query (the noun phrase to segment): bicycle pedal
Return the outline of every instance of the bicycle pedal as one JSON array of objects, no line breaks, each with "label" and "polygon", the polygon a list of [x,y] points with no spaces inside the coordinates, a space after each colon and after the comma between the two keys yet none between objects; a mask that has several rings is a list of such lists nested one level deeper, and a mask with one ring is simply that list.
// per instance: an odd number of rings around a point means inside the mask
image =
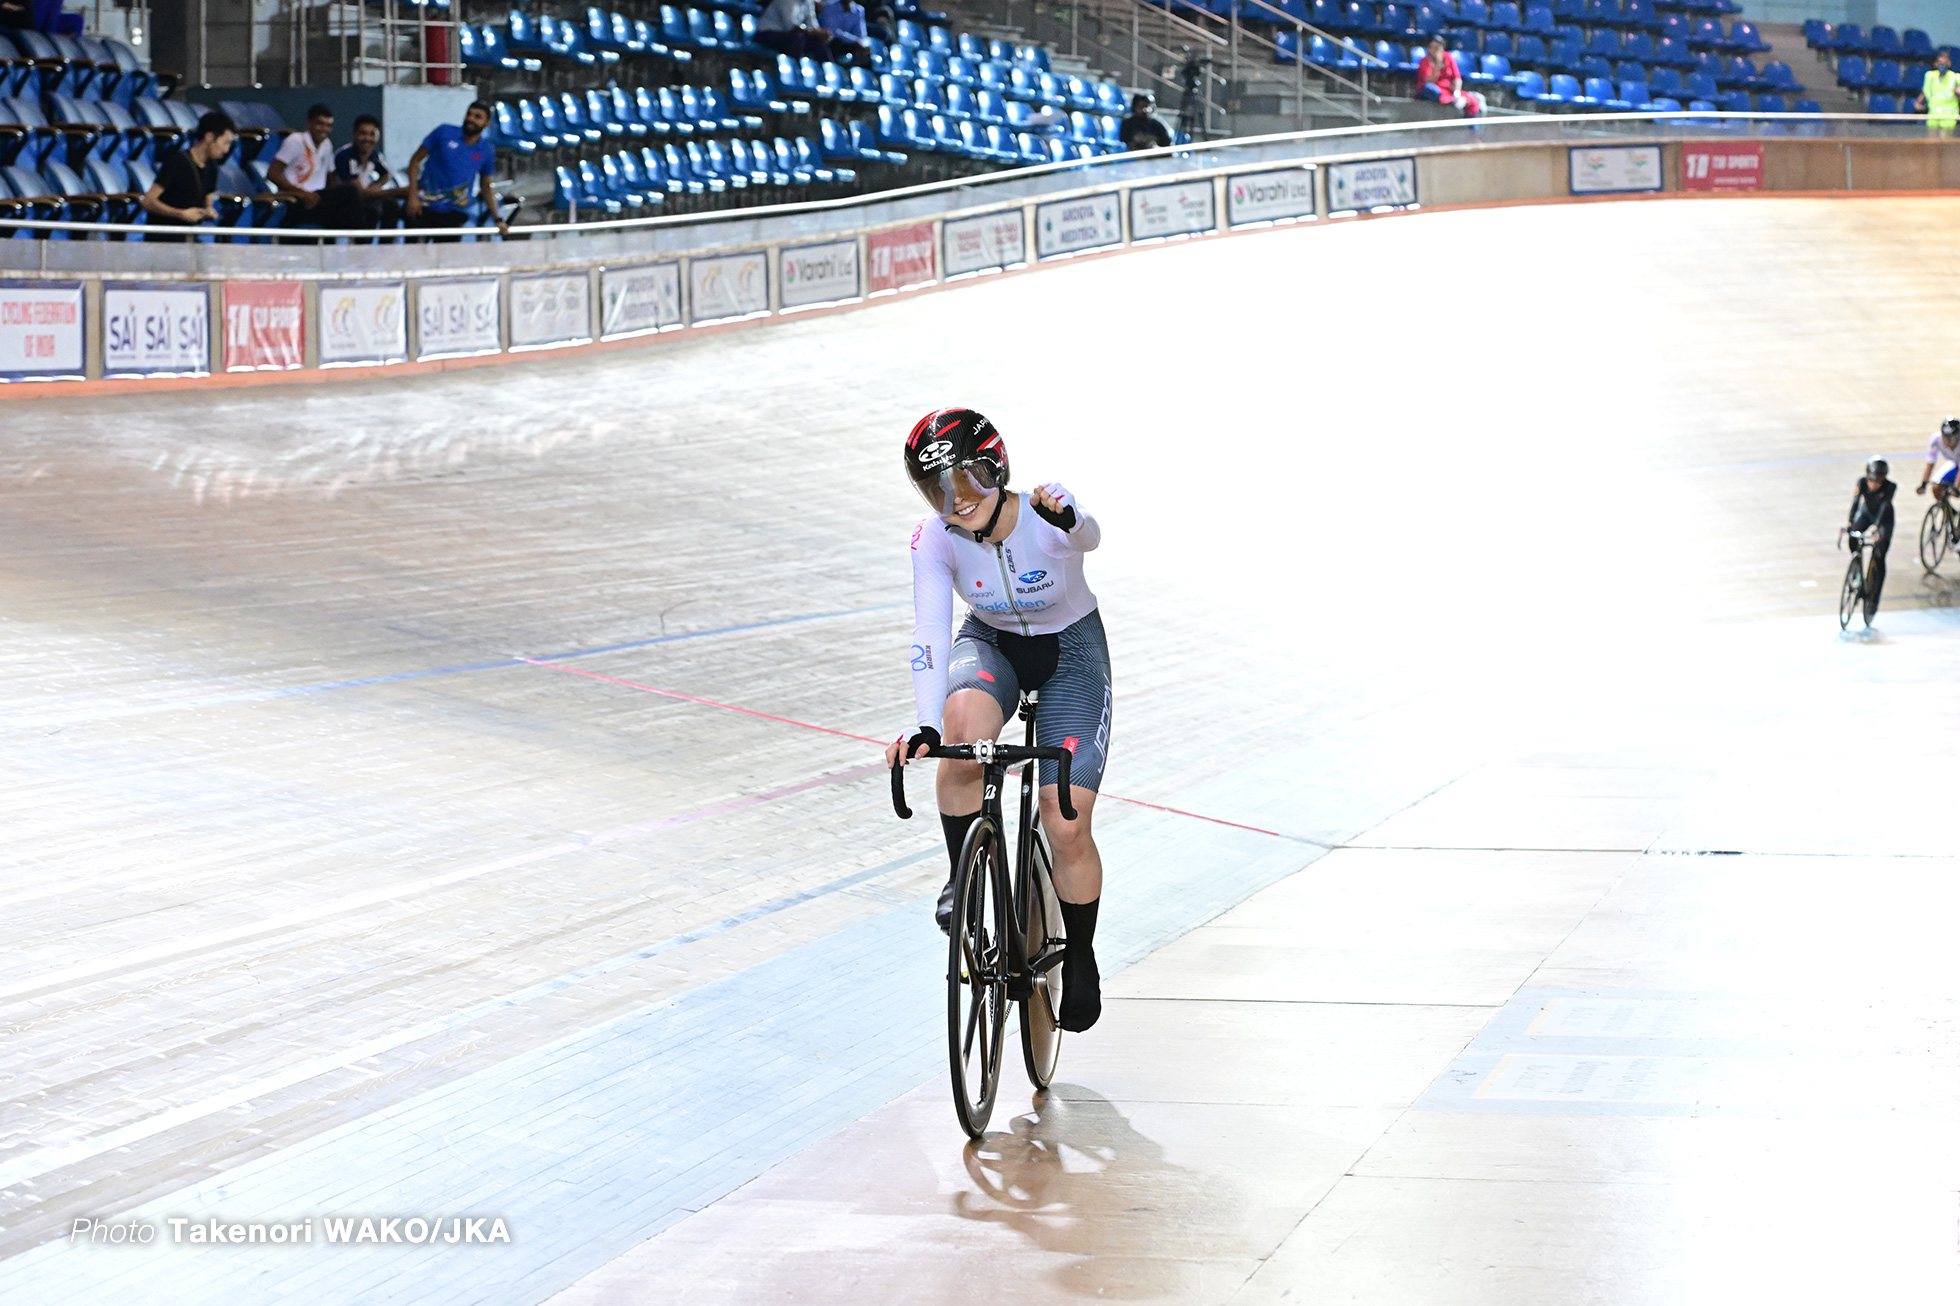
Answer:
[{"label": "bicycle pedal", "polygon": [[1031,998],[1034,992],[1034,983],[1031,975],[1018,974],[1008,977],[1006,984],[1006,995],[1010,1001],[1025,1001]]}]

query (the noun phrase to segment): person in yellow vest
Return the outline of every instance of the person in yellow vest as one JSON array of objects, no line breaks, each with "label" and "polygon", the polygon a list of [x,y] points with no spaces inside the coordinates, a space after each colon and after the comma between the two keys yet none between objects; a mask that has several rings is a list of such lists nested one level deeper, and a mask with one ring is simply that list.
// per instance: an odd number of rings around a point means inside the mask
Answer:
[{"label": "person in yellow vest", "polygon": [[1921,93],[1917,99],[1915,108],[1928,115],[1927,124],[1929,132],[1940,137],[1950,137],[1960,120],[1960,74],[1953,71],[1950,54],[1943,48],[1936,57],[1936,66],[1925,74]]}]

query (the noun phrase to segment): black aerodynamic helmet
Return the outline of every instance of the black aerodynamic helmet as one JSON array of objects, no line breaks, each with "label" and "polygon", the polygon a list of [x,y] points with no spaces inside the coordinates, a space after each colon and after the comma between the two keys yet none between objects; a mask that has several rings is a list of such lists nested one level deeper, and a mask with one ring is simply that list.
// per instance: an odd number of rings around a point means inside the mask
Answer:
[{"label": "black aerodynamic helmet", "polygon": [[1869,477],[1878,478],[1883,478],[1889,474],[1889,463],[1884,457],[1871,457],[1866,464],[1866,473]]},{"label": "black aerodynamic helmet", "polygon": [[1009,462],[1003,440],[993,424],[981,414],[965,408],[945,408],[927,414],[913,428],[905,443],[904,459],[912,483],[935,513],[946,514],[952,510],[956,488],[965,488],[980,498],[993,489],[1005,489],[1009,478]]},{"label": "black aerodynamic helmet", "polygon": [[1960,436],[1960,418],[1949,416],[1942,422],[1941,432],[1950,443],[1956,436]]}]

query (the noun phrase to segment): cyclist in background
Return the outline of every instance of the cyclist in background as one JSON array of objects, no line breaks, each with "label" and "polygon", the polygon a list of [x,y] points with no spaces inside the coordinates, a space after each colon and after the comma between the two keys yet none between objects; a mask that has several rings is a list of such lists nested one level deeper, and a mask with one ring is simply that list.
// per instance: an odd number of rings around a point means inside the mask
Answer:
[{"label": "cyclist in background", "polygon": [[1866,542],[1870,550],[1864,577],[1871,605],[1874,610],[1881,596],[1886,574],[1886,554],[1892,538],[1895,518],[1893,501],[1897,486],[1888,479],[1889,465],[1885,459],[1874,457],[1866,463],[1865,474],[1856,482],[1846,530],[1867,532]]},{"label": "cyclist in background", "polygon": [[1932,487],[1935,497],[1943,502],[1955,485],[1956,472],[1960,470],[1960,419],[1949,415],[1929,443],[1924,472],[1914,493],[1925,494],[1936,465],[1943,462],[1947,465]]},{"label": "cyclist in background", "polygon": [[[1102,1009],[1093,942],[1102,883],[1102,863],[1091,833],[1092,811],[1107,755],[1112,700],[1108,650],[1095,597],[1083,577],[1083,557],[1100,543],[1100,527],[1059,483],[1044,484],[1025,494],[1008,491],[1008,457],[1000,433],[979,413],[954,407],[930,413],[913,428],[903,450],[908,475],[933,512],[912,533],[915,621],[911,658],[918,729],[887,747],[887,766],[914,759],[939,743],[964,744],[996,738],[1027,688],[1041,690],[1035,724],[1038,747],[1066,747],[1071,753],[1071,797],[1078,819],[1065,822],[1057,803],[1058,765],[1040,762],[1040,819],[1054,853],[1053,879],[1066,931],[1061,1028],[1086,1031]],[[941,760],[935,790],[947,847],[955,868],[969,830],[982,808],[982,768],[977,762]],[[951,874],[935,908],[941,930],[950,930],[953,884]],[[955,592],[971,609],[948,648]]]}]

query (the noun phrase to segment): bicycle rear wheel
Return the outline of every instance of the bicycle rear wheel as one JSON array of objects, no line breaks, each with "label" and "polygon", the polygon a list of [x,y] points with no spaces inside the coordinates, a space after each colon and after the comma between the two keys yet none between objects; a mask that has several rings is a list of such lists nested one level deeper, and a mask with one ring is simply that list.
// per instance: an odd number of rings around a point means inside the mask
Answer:
[{"label": "bicycle rear wheel", "polygon": [[1863,574],[1860,556],[1854,553],[1846,571],[1840,598],[1840,630],[1847,629],[1862,596],[1863,586]]},{"label": "bicycle rear wheel", "polygon": [[1027,893],[1021,905],[1021,919],[1029,963],[1035,974],[1033,994],[1020,1004],[1021,1039],[1027,1073],[1035,1088],[1047,1088],[1057,1068],[1062,1034],[1058,1021],[1062,995],[1062,970],[1059,963],[1064,946],[1062,918],[1052,880],[1052,857],[1045,839],[1037,829],[1034,834]]},{"label": "bicycle rear wheel", "polygon": [[1942,560],[1948,544],[1949,531],[1942,505],[1936,502],[1927,509],[1919,535],[1919,555],[1923,568],[1929,573],[1934,571]]},{"label": "bicycle rear wheel", "polygon": [[1007,1008],[1005,975],[1009,896],[1000,829],[990,818],[983,818],[972,826],[963,850],[955,887],[955,910],[949,940],[947,999],[950,1073],[956,1110],[962,1129],[975,1140],[983,1136],[997,1094]]}]

